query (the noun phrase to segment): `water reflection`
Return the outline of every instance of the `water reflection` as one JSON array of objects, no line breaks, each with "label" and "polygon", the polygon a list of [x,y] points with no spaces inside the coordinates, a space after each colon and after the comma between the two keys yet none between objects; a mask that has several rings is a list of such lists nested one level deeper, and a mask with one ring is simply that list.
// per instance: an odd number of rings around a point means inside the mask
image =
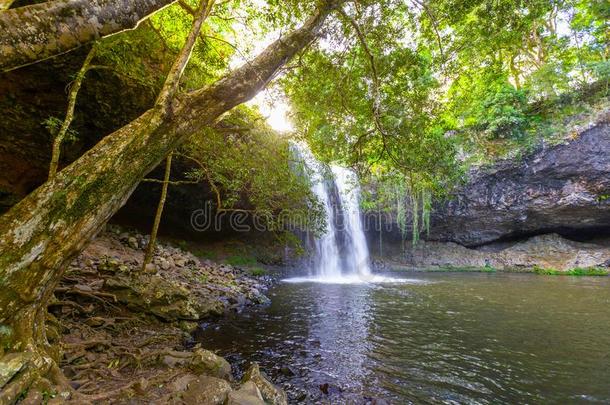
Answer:
[{"label": "water reflection", "polygon": [[[248,361],[259,361],[264,369],[288,389],[293,402],[365,403],[372,398],[383,398],[393,403],[547,403],[610,402],[610,299],[608,278],[578,278],[491,274],[429,274],[422,277],[433,282],[412,284],[350,284],[280,283],[272,292],[271,306],[221,321],[199,335],[205,347],[217,349],[241,368]],[[320,384],[330,384],[328,395],[320,390]]]},{"label": "water reflection", "polygon": [[[339,387],[344,390],[358,392],[361,388],[362,382],[367,380],[368,371],[365,365],[369,348],[369,324],[370,308],[369,297],[372,290],[369,286],[355,286],[333,285],[325,287],[325,293],[319,299],[314,301],[317,317],[311,320],[309,330],[310,342],[319,342],[319,349],[313,354],[319,356],[319,360],[314,364],[315,369],[309,370],[309,374],[315,375],[315,382],[322,384],[330,384],[332,389]],[[344,347],[348,350],[336,350]]]}]

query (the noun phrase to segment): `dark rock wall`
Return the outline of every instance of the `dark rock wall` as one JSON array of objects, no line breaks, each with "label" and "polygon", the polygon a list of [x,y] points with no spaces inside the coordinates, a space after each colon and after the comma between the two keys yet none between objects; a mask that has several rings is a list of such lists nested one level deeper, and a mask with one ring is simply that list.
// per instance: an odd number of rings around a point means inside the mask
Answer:
[{"label": "dark rock wall", "polygon": [[[41,184],[46,180],[51,153],[52,137],[42,122],[51,116],[63,121],[66,111],[69,86],[88,52],[86,47],[48,61],[0,74],[0,109],[2,113],[0,120],[0,212],[7,209]],[[72,128],[78,133],[78,139],[72,143],[67,143],[63,146],[60,168],[72,162],[106,135],[128,123],[152,106],[156,94],[152,89],[127,78],[118,76],[107,69],[101,70],[88,71],[78,96]]]},{"label": "dark rock wall", "polygon": [[573,238],[600,236],[610,234],[610,122],[601,122],[582,133],[572,142],[547,148],[531,155],[520,162],[508,161],[502,162],[488,169],[473,172],[467,185],[456,193],[452,200],[435,210],[432,216],[430,240],[451,241],[466,245],[479,245],[498,240],[554,232]]},{"label": "dark rock wall", "polygon": [[[446,202],[435,204],[431,217],[430,235],[422,234],[421,238],[431,241],[452,242],[467,246],[477,246],[500,241],[520,240],[530,236],[555,233],[574,240],[586,240],[610,236],[610,111],[605,118],[581,133],[571,142],[546,148],[533,153],[522,160],[506,160],[489,167],[472,169],[466,184],[455,191]],[[368,229],[367,235],[373,254],[379,254],[379,241],[381,236],[384,254],[400,246],[403,239],[392,215],[381,215],[381,233],[379,229],[379,216],[369,212],[364,219]]]}]

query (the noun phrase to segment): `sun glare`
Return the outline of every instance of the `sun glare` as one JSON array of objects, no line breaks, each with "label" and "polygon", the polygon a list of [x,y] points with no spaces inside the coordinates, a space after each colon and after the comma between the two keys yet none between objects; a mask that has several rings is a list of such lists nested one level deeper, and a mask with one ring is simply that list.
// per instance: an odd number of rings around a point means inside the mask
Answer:
[{"label": "sun glare", "polygon": [[283,96],[277,92],[273,92],[273,96],[269,90],[261,92],[248,103],[250,104],[258,106],[260,112],[265,118],[268,125],[275,130],[281,132],[290,132],[294,130],[293,124],[289,116],[290,111],[290,107]]}]

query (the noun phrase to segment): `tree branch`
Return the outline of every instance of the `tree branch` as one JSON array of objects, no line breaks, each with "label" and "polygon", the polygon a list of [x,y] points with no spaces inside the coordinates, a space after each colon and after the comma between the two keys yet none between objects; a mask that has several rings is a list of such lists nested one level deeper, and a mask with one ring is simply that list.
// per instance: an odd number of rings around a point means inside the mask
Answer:
[{"label": "tree branch", "polygon": [[214,0],[203,0],[196,14],[191,30],[188,35],[185,43],[180,53],[169,71],[162,89],[156,101],[156,107],[160,108],[163,114],[171,114],[171,101],[177,90],[183,73],[190,58],[194,46],[204,21],[207,18],[214,3]]},{"label": "tree branch", "polygon": [[54,0],[0,12],[0,71],[6,71],[30,64],[70,51],[100,38],[137,27],[140,21],[176,0]]},{"label": "tree branch", "polygon": [[381,154],[386,153],[391,160],[398,165],[398,160],[393,155],[388,147],[387,138],[388,136],[383,127],[381,119],[380,83],[375,58],[367,42],[366,38],[355,19],[348,15],[342,8],[338,8],[339,14],[346,20],[347,20],[354,29],[365,53],[369,61],[371,71],[372,79],[373,106],[372,110],[373,120],[373,124],[381,136],[383,148]]},{"label": "tree branch", "polygon": [[66,115],[61,127],[54,139],[52,149],[52,154],[48,178],[49,179],[53,178],[57,172],[61,150],[61,147],[70,125],[73,119],[77,96],[83,80],[96,51],[96,45],[94,44],[85,59],[81,68],[77,74],[75,79],[71,86],[68,105]]},{"label": "tree branch", "polygon": [[172,158],[173,153],[170,153],[166,159],[164,178],[162,186],[161,195],[157,207],[148,245],[146,251],[141,269],[142,273],[146,270],[146,266],[151,262],[154,251],[156,239],[162,215],[167,194],[169,180],[171,172]]}]

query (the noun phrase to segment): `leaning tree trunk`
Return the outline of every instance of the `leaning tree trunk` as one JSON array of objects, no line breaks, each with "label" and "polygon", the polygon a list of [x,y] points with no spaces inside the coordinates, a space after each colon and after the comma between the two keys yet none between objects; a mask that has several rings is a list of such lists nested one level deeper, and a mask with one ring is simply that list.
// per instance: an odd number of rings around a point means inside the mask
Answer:
[{"label": "leaning tree trunk", "polygon": [[316,38],[326,17],[339,1],[331,0],[311,16],[302,27],[271,44],[256,58],[209,87],[172,99],[169,115],[158,105],[130,123],[106,137],[90,150],[24,199],[0,218],[0,338],[7,352],[28,352],[40,355],[39,345],[44,343],[44,330],[34,337],[31,332],[44,328],[44,321],[34,319],[61,277],[63,268],[80,252],[105,223],[126,201],[142,178],[190,135],[215,122],[220,115],[257,94],[289,59]]},{"label": "leaning tree trunk", "polygon": [[175,0],[55,0],[4,11],[0,11],[0,71],[6,71],[37,62],[69,51],[100,38],[137,27],[138,23],[151,14],[174,2]]}]

